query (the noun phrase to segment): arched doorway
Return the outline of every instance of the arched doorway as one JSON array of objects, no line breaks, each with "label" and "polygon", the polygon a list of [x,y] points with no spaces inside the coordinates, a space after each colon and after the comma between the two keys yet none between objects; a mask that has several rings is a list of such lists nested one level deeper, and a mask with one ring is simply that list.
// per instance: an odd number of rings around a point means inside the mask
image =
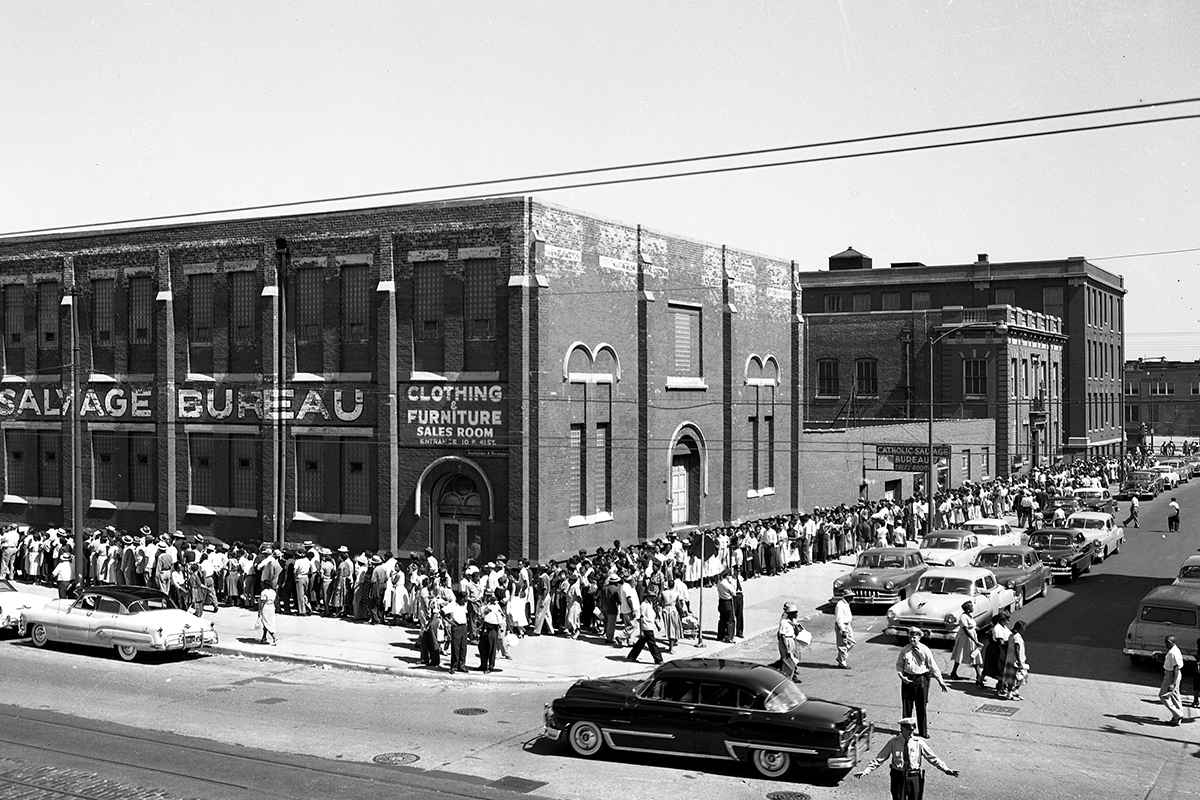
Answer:
[{"label": "arched doorway", "polygon": [[671,505],[671,527],[699,525],[700,520],[701,468],[701,457],[700,448],[694,437],[688,432],[683,432],[676,441],[671,453],[670,489]]},{"label": "arched doorway", "polygon": [[437,559],[449,572],[454,580],[459,580],[471,539],[479,535],[482,516],[481,494],[474,480],[465,474],[451,474],[436,483],[431,492],[433,547]]}]

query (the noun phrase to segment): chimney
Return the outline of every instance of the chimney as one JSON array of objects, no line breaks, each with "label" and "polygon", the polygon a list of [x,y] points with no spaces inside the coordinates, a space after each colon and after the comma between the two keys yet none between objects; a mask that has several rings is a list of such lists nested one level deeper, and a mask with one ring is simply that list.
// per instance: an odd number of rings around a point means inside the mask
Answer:
[{"label": "chimney", "polygon": [[872,269],[872,259],[850,247],[844,251],[829,257],[829,267],[830,271]]},{"label": "chimney", "polygon": [[989,262],[988,253],[981,253],[977,255],[977,263],[981,263],[985,264]]}]

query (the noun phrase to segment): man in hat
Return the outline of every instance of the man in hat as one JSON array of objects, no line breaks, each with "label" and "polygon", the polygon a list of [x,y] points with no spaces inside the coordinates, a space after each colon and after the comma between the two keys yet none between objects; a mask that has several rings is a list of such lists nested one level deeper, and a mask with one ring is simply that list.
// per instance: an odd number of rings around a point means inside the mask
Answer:
[{"label": "man in hat", "polygon": [[777,630],[777,643],[780,656],[779,665],[780,671],[791,680],[799,682],[798,671],[800,660],[800,647],[799,634],[805,629],[798,617],[798,605],[794,602],[788,601],[784,603],[783,610]]},{"label": "man in hat", "polygon": [[60,556],[59,562],[54,568],[52,574],[56,584],[59,598],[62,599],[70,597],[70,590],[74,579],[73,556],[69,550],[64,549]]},{"label": "man in hat", "polygon": [[959,777],[959,771],[950,769],[932,750],[924,740],[913,735],[916,720],[910,716],[899,720],[899,733],[888,741],[864,770],[856,774],[856,778],[861,779],[887,761],[890,767],[891,782],[890,787],[892,800],[920,800],[923,796],[924,772],[921,768],[922,760],[927,761],[940,771],[952,777]]},{"label": "man in hat", "polygon": [[903,712],[906,717],[915,714],[917,720],[919,735],[923,738],[928,738],[927,715],[926,710],[930,680],[935,678],[944,694],[948,689],[935,658],[929,648],[922,643],[923,631],[915,626],[909,629],[910,643],[901,649],[896,664],[896,669],[901,681],[901,688]]},{"label": "man in hat", "polygon": [[846,588],[839,597],[834,610],[834,626],[837,654],[837,667],[844,669],[849,669],[848,658],[849,651],[856,645],[852,624],[853,618],[850,603],[854,596],[852,590]]}]

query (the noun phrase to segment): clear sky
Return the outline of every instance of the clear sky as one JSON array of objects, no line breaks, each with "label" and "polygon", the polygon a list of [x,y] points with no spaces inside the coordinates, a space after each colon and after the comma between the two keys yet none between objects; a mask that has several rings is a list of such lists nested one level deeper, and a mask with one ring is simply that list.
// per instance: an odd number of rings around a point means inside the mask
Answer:
[{"label": "clear sky", "polygon": [[[1200,96],[1200,4],[1194,0],[1096,0],[664,2],[187,2],[159,0],[25,3],[9,0],[0,5],[0,232],[309,199],[767,147]],[[1127,280],[1127,356],[1200,359],[1200,119],[1123,129],[608,187],[532,192],[552,202],[614,219],[796,260],[803,270],[825,269],[828,256],[852,245],[884,266],[893,261],[964,264],[982,252],[999,261],[1085,256]],[[349,203],[370,206],[452,195],[445,192]],[[1159,113],[1200,113],[1197,103]],[[537,189],[523,182],[504,193]]]}]

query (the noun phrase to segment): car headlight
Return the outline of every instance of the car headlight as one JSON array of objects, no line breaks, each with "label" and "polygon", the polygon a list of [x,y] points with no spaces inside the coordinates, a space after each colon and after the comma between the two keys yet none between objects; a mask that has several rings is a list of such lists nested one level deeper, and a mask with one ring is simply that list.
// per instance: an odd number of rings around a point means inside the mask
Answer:
[{"label": "car headlight", "polygon": [[895,584],[891,581],[887,581],[885,584],[885,589],[888,591],[893,591],[895,588]]},{"label": "car headlight", "polygon": [[844,578],[835,580],[833,585],[835,590],[839,590],[843,587],[845,583]]},{"label": "car headlight", "polygon": [[957,623],[957,618],[955,614],[951,613],[947,613],[944,617],[944,622],[949,625],[953,625]]},{"label": "car headlight", "polygon": [[953,567],[955,565],[953,559],[949,558],[945,561],[945,566],[949,567]]},{"label": "car headlight", "polygon": [[887,612],[887,617],[890,619],[894,619],[898,616],[896,612],[893,608],[889,608]]},{"label": "car headlight", "polygon": [[1059,566],[1065,567],[1068,566],[1068,560],[1064,558],[1059,560]]},{"label": "car headlight", "polygon": [[1015,581],[1011,580],[1010,581],[1006,583],[1006,588],[1013,589],[1015,589]]}]

